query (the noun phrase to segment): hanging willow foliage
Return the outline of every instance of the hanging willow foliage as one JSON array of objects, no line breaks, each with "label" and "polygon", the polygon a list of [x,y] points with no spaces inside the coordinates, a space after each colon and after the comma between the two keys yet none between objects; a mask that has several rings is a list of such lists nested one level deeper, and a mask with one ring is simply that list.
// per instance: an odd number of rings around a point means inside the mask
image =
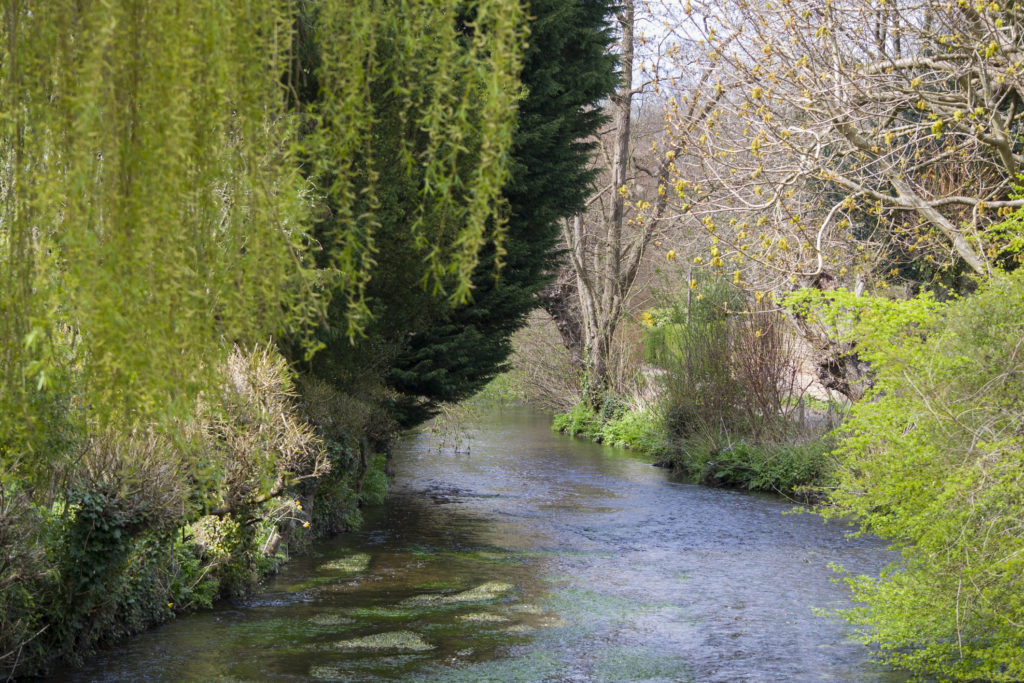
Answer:
[{"label": "hanging willow foliage", "polygon": [[[361,292],[373,273],[376,182],[372,172],[375,100],[400,101],[404,128],[427,145],[408,143],[403,164],[423,172],[419,216],[410,216],[410,229],[424,248],[424,277],[451,287],[454,299],[466,300],[479,247],[501,233],[501,192],[514,119],[524,15],[517,0],[494,0],[477,4],[447,0],[309,2],[318,14],[321,99],[307,110],[289,106],[288,81],[299,2],[284,0],[113,0],[109,2],[3,0],[0,35],[0,452],[30,449],[49,418],[37,398],[62,393],[91,424],[131,424],[187,414],[232,342],[253,343],[280,331],[300,335],[324,315],[328,293],[348,297],[351,333],[371,314]],[[345,218],[327,244],[313,245],[309,227],[328,199]],[[330,268],[314,268],[313,247],[326,250]]]},{"label": "hanging willow foliage", "polygon": [[[482,2],[356,0],[346,3],[313,3],[320,64],[320,98],[305,112],[315,123],[315,133],[304,137],[305,154],[314,161],[312,176],[347,226],[342,235],[332,235],[336,272],[349,299],[349,334],[357,333],[370,312],[362,295],[374,264],[378,178],[374,172],[374,144],[381,136],[400,131],[401,158],[390,160],[422,178],[420,210],[408,220],[417,245],[425,254],[424,280],[438,290],[451,286],[450,296],[457,304],[467,302],[480,248],[493,236],[500,247],[503,223],[501,191],[507,178],[508,157],[520,88],[518,83],[525,17],[517,0],[486,0]],[[397,112],[398,122],[380,122],[373,116],[381,102],[388,102],[387,111]]]},{"label": "hanging willow foliage", "polygon": [[281,142],[291,136],[278,85],[289,52],[291,16],[280,2],[225,3],[213,0],[27,3],[11,0],[4,5],[0,80],[1,146],[4,150],[1,263],[5,282],[3,344],[6,394],[45,391],[62,375],[74,372],[74,392],[91,417],[102,423],[184,413],[209,376],[225,340],[259,338],[292,322],[301,309],[304,214],[301,179]]}]

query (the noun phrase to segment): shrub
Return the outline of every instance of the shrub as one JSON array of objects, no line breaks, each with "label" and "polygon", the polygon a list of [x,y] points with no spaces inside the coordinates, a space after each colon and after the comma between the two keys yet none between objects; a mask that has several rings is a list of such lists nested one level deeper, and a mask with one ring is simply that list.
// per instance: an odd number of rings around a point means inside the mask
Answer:
[{"label": "shrub", "polygon": [[607,444],[632,449],[656,457],[665,457],[669,451],[669,445],[665,437],[662,418],[651,410],[625,412],[620,417],[610,420],[603,425],[601,432],[602,442]]},{"label": "shrub", "polygon": [[588,403],[582,400],[565,413],[556,415],[553,421],[552,429],[612,446],[626,448],[654,457],[663,458],[669,455],[670,446],[665,434],[661,417],[651,410],[631,410],[622,399],[608,397],[602,403],[601,413],[597,413]]},{"label": "shrub", "polygon": [[575,436],[579,436],[595,441],[601,441],[603,424],[599,415],[595,413],[590,405],[584,401],[580,401],[567,412],[555,416],[551,429]]},{"label": "shrub", "polygon": [[[171,425],[114,429],[77,424],[64,396],[51,397],[56,433],[44,440],[31,429],[0,444],[0,676],[32,674],[54,659],[77,660],[99,645],[166,620],[180,610],[208,606],[216,596],[244,593],[287,556],[287,546],[309,542],[311,521],[320,534],[358,524],[360,503],[379,502],[387,486],[384,456],[373,456],[370,443],[393,423],[377,418],[385,402],[369,392],[361,402],[313,386],[301,407],[292,395],[290,369],[269,345],[245,352],[235,349],[224,362],[222,387],[207,391],[195,407],[192,419]],[[51,446],[44,458],[34,458],[36,449]],[[299,496],[313,509],[303,512]]]},{"label": "shrub", "polygon": [[802,388],[798,384],[795,340],[787,330],[786,321],[776,305],[766,300],[747,302],[746,310],[732,317],[729,334],[731,365],[739,391],[736,397],[736,410],[744,419],[744,425],[754,439],[784,437],[790,429],[790,420],[794,397],[802,396]]},{"label": "shrub", "polygon": [[698,293],[670,299],[665,310],[662,323],[650,329],[645,339],[645,350],[649,361],[665,371],[660,376],[664,392],[663,407],[665,425],[670,435],[677,438],[698,434],[711,440],[734,420],[736,403],[740,388],[732,371],[729,350],[729,308],[738,309],[736,295],[728,286],[714,279]]},{"label": "shrub", "polygon": [[820,497],[820,489],[829,486],[834,480],[834,442],[827,436],[812,438],[795,438],[787,441],[755,442],[740,438],[723,446],[698,438],[692,438],[675,444],[668,460],[674,468],[689,475],[693,480],[708,486],[718,486],[774,493],[808,502],[817,501]]},{"label": "shrub", "polygon": [[582,397],[583,391],[579,369],[573,361],[571,352],[566,348],[556,327],[547,314],[536,312],[529,318],[529,324],[517,331],[513,337],[515,351],[510,361],[511,369],[505,374],[511,391],[527,403],[554,412],[568,411]]},{"label": "shrub", "polygon": [[1020,590],[1024,566],[1022,475],[1024,471],[1024,276],[998,277],[969,299],[942,305],[927,296],[905,303],[839,292],[803,297],[809,310],[846,321],[842,325],[875,369],[875,388],[869,399],[855,405],[850,419],[841,427],[839,485],[831,498],[831,516],[856,515],[863,529],[889,540],[902,557],[878,577],[854,577],[849,580],[859,607],[844,613],[852,621],[868,626],[859,638],[879,645],[881,658],[921,674],[959,680],[1024,680],[1024,591]]},{"label": "shrub", "polygon": [[208,465],[203,472],[204,477],[216,480],[216,490],[212,506],[217,514],[235,513],[244,514],[245,509],[282,494],[286,488],[304,480],[314,480],[326,475],[330,467],[322,442],[311,425],[300,418],[295,401],[290,371],[285,360],[271,346],[266,345],[244,352],[236,347],[226,360],[224,385],[214,401],[200,402],[193,437]]},{"label": "shrub", "polygon": [[651,318],[652,324],[645,338],[647,359],[663,371],[660,378],[663,389],[662,407],[666,429],[675,439],[695,437],[711,443],[714,450],[725,446],[731,433],[749,435],[755,439],[784,437],[789,430],[790,399],[800,392],[796,382],[795,347],[777,310],[763,301],[745,301],[730,284],[714,278],[695,290],[687,289],[684,295],[669,295],[664,308]]},{"label": "shrub", "polygon": [[18,672],[18,657],[28,661],[35,661],[44,654],[45,647],[38,637],[45,625],[41,623],[36,597],[41,595],[47,573],[43,532],[45,523],[43,511],[31,503],[29,495],[18,487],[6,471],[0,471],[0,657],[0,676],[7,678]]}]

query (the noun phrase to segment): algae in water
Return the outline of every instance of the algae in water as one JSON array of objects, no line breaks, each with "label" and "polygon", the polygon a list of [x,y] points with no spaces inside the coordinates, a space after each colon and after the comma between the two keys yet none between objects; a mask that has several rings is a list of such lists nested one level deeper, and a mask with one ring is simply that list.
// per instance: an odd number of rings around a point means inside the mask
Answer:
[{"label": "algae in water", "polygon": [[309,619],[310,622],[316,625],[325,626],[332,626],[345,625],[355,623],[354,619],[335,613],[322,613],[314,616]]},{"label": "algae in water", "polygon": [[488,582],[471,589],[453,594],[427,594],[415,596],[402,601],[401,605],[408,606],[431,605],[445,605],[494,600],[509,592],[514,588],[513,584],[501,582]]},{"label": "algae in water", "polygon": [[333,560],[319,566],[320,571],[339,571],[349,573],[361,572],[366,570],[370,564],[371,558],[369,554],[365,553],[357,553]]},{"label": "algae in water", "polygon": [[375,634],[338,642],[336,646],[342,649],[391,650],[411,651],[418,652],[434,649],[435,646],[427,642],[417,633],[410,631],[395,631]]},{"label": "algae in water", "polygon": [[496,623],[509,622],[508,618],[500,615],[484,612],[477,612],[473,613],[465,614],[456,617],[457,620],[479,623]]}]

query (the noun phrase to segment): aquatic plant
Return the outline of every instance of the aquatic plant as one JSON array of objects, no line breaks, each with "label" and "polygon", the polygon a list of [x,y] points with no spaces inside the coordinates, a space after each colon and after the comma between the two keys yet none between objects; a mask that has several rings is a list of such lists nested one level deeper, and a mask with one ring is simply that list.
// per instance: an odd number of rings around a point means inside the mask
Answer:
[{"label": "aquatic plant", "polygon": [[337,642],[336,647],[343,649],[368,650],[394,650],[420,652],[436,648],[426,641],[417,633],[410,631],[396,631],[369,635]]}]

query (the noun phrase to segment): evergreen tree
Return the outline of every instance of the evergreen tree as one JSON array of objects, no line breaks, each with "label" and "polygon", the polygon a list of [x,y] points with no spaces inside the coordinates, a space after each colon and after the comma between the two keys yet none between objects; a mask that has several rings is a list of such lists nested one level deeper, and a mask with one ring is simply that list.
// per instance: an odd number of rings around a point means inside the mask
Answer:
[{"label": "evergreen tree", "polygon": [[[376,33],[373,57],[356,96],[350,99],[349,79],[324,80],[324,64],[332,63],[329,52],[340,50],[323,3],[308,0],[297,19],[295,59],[287,79],[294,107],[307,117],[304,171],[326,200],[313,231],[313,241],[322,247],[316,266],[332,293],[325,316],[315,332],[317,352],[302,369],[346,394],[356,393],[390,405],[383,382],[393,358],[400,352],[412,332],[428,328],[439,314],[465,298],[478,259],[494,259],[497,251],[481,247],[504,229],[496,210],[506,203],[501,193],[507,182],[516,103],[519,97],[520,48],[526,25],[494,3],[461,3],[462,15],[439,9],[406,26]],[[354,138],[342,114],[354,105],[372,110],[371,123]],[[356,169],[360,180],[343,185],[333,181],[338,172]],[[291,338],[287,352],[296,361],[304,357],[299,339]],[[410,35],[433,34],[432,43],[410,43]],[[491,58],[497,66],[480,68],[481,57]],[[508,47],[510,26],[516,25],[514,46]],[[430,80],[431,75],[444,72],[447,81]],[[494,78],[497,67],[504,67],[503,80]],[[353,154],[338,154],[351,144]],[[448,296],[437,296],[442,283]],[[428,163],[443,158],[444,166]],[[495,55],[503,45],[507,55]]]},{"label": "evergreen tree", "polygon": [[496,269],[493,248],[482,256],[473,276],[473,299],[470,304],[454,307],[432,302],[431,323],[408,337],[390,367],[389,384],[401,394],[401,419],[408,425],[429,417],[438,401],[457,401],[471,396],[503,369],[512,349],[510,336],[525,323],[526,315],[537,306],[535,294],[549,282],[559,232],[558,221],[583,210],[595,172],[588,165],[593,139],[604,118],[597,104],[614,91],[616,57],[608,50],[613,38],[607,21],[613,6],[606,0],[535,0],[530,7],[530,36],[521,74],[525,94],[519,106],[519,120],[513,139],[511,177],[504,192],[510,208],[500,272]]}]

